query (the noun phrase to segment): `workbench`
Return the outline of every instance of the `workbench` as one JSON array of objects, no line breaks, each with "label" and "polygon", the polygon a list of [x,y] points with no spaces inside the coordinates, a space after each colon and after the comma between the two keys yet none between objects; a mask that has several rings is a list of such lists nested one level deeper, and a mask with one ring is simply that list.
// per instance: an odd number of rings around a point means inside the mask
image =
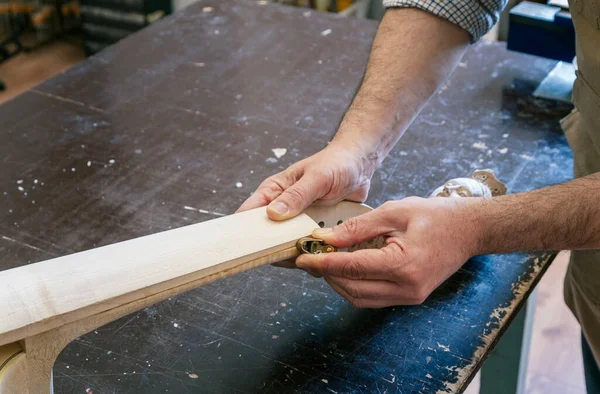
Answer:
[{"label": "workbench", "polygon": [[[0,106],[1,143],[0,196],[2,203],[0,230],[0,269],[7,269],[233,213],[264,178],[321,149],[332,136],[360,81],[377,25],[374,21],[343,18],[290,7],[240,0],[232,1],[202,1],[139,32],[69,70]],[[464,390],[556,254],[552,253],[479,256],[468,262],[421,305],[373,310],[356,310],[325,283],[300,271],[265,266],[194,290],[104,326],[72,342],[59,357],[54,370],[54,393],[170,393],[239,392],[426,393]],[[368,204],[373,206],[412,195],[425,196],[451,178],[469,175],[476,168],[492,168],[513,193],[568,180],[572,175],[572,156],[557,121],[570,110],[569,105],[533,98],[531,93],[556,62],[507,51],[502,43],[481,42],[471,46],[454,75],[431,100],[374,177]],[[279,159],[272,149],[288,149]]]}]

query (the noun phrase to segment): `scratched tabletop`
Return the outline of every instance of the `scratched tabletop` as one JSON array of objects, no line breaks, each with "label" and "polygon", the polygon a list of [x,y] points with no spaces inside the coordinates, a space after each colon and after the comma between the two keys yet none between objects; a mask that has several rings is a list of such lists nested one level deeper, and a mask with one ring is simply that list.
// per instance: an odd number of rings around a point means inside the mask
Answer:
[{"label": "scratched tabletop", "polygon": [[[0,106],[0,199],[0,269],[4,270],[233,213],[264,178],[321,149],[332,136],[361,79],[377,24],[373,21],[349,19],[278,5],[265,5],[248,0],[224,1],[202,1],[145,29],[50,80]],[[472,259],[420,306],[356,310],[321,281],[301,271],[265,266],[194,290],[128,316],[78,338],[63,351],[54,368],[55,393],[317,393],[431,393],[463,390],[554,257],[554,253],[483,256]],[[454,75],[432,99],[375,175],[368,203],[373,206],[412,195],[425,196],[452,177],[469,176],[475,168],[492,168],[514,193],[570,179],[573,158],[557,121],[571,110],[568,105],[532,98],[532,91],[556,63],[506,50],[502,43],[481,42],[471,46]]]}]

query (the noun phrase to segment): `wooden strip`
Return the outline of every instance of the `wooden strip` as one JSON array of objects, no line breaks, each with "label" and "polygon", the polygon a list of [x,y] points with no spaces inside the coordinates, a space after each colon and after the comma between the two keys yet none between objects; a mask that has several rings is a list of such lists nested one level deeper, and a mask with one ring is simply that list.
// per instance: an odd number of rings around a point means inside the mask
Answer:
[{"label": "wooden strip", "polygon": [[[291,250],[297,239],[310,234],[317,224],[305,214],[284,222],[275,222],[268,219],[264,207],[254,210],[70,255],[5,271],[0,272],[0,308],[3,312],[0,322],[0,345],[16,341],[127,304],[212,275],[222,278],[249,267],[247,263],[263,264],[272,260],[268,256],[274,253]],[[283,253],[285,259],[291,255]]]}]

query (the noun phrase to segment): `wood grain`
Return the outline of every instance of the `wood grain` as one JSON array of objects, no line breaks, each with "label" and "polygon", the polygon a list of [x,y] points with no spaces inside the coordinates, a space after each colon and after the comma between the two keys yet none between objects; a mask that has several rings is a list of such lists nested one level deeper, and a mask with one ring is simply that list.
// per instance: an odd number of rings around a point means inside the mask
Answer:
[{"label": "wood grain", "polygon": [[317,224],[306,215],[283,222],[275,222],[268,219],[264,207],[254,210],[78,253],[0,272],[0,302],[4,317],[0,322],[0,345],[16,341],[168,290],[213,275],[226,276],[228,270],[242,264],[293,246],[298,238],[309,235]]},{"label": "wood grain", "polygon": [[[94,329],[126,315],[192,289],[264,264],[277,262],[298,256],[295,240],[311,233],[318,225],[329,226],[372,209],[364,205],[348,202],[342,202],[333,206],[312,207],[296,218],[283,222],[275,222],[268,219],[264,208],[111,245],[7,271],[0,273],[0,286],[5,285],[8,290],[11,283],[23,284],[16,293],[18,298],[11,301],[10,291],[0,292],[0,302],[9,306],[10,321],[0,325],[0,340],[7,341],[0,349],[0,394],[53,394],[52,369],[57,356],[70,341]],[[80,296],[77,292],[82,290],[97,278],[103,278],[102,285]]]}]

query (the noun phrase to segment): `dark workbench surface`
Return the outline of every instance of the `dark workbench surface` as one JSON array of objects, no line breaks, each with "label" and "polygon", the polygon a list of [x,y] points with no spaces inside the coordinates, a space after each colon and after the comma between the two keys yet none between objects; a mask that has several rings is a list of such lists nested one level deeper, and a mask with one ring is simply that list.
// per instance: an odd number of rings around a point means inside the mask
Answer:
[{"label": "dark workbench surface", "polygon": [[[49,81],[1,106],[0,230],[1,270],[209,219],[216,213],[231,214],[263,178],[318,150],[331,137],[360,80],[376,25],[373,21],[344,19],[282,6],[264,6],[251,1],[204,1],[156,24]],[[300,271],[263,267],[173,298],[89,333],[68,346],[55,365],[55,393],[143,393],[328,392],[337,393],[433,393],[439,390],[464,388],[485,355],[554,255],[515,254],[474,258],[421,306],[370,310],[355,310],[323,282]],[[530,97],[532,90],[555,63],[507,51],[502,44],[481,43],[472,47],[445,89],[435,96],[376,175],[368,203],[374,206],[410,195],[426,195],[450,178],[468,175],[476,168],[493,168],[514,193],[570,179],[571,154],[557,122],[570,108]],[[274,148],[287,148],[287,154],[276,160]]]}]

